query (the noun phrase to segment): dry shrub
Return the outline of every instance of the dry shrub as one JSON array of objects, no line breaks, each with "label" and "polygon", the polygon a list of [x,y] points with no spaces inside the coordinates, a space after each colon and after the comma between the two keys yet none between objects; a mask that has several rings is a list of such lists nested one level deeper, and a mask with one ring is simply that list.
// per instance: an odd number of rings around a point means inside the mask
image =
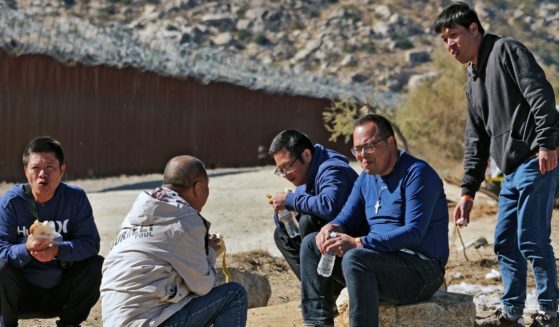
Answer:
[{"label": "dry shrub", "polygon": [[325,127],[331,134],[329,140],[335,142],[338,138],[342,138],[345,143],[349,143],[352,138],[355,120],[361,116],[372,113],[382,115],[392,122],[395,134],[401,148],[408,150],[408,146],[407,141],[396,122],[395,121],[395,113],[393,108],[387,107],[377,104],[369,104],[360,106],[356,102],[349,100],[334,101],[331,106],[327,108],[323,113],[323,118]]},{"label": "dry shrub", "polygon": [[465,87],[467,78],[465,65],[461,65],[441,49],[435,51],[434,62],[439,75],[421,84],[410,91],[401,108],[396,111],[396,121],[410,144],[411,149],[419,156],[423,158],[438,168],[452,168],[463,159],[463,146],[465,123],[467,107],[465,93]]}]

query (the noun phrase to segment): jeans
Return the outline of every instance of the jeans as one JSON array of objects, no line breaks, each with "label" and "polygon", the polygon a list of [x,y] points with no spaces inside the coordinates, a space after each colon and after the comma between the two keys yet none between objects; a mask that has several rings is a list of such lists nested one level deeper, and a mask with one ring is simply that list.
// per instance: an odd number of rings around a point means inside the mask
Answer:
[{"label": "jeans", "polygon": [[231,282],[214,287],[208,294],[194,298],[189,302],[180,310],[160,325],[160,327],[198,327],[207,326],[222,327],[230,327],[245,326],[247,318],[247,298],[246,291],[243,286],[235,282]]},{"label": "jeans", "polygon": [[101,281],[101,270],[104,258],[98,255],[79,262],[75,262],[68,268],[64,270],[62,281],[54,288],[46,289],[33,285],[27,281],[20,270],[12,265],[6,260],[0,260],[0,309],[4,325],[10,327],[18,325],[18,319],[23,317],[28,318],[33,318],[59,317],[62,324],[77,325],[86,320],[91,309],[95,304],[100,296],[99,289]]},{"label": "jeans", "polygon": [[512,173],[505,176],[499,197],[498,219],[495,231],[495,242],[494,249],[497,256],[505,292],[501,298],[501,304],[506,315],[510,317],[518,317],[522,315],[526,298],[527,262],[531,262],[536,287],[539,309],[546,312],[556,312],[558,297],[557,278],[555,258],[550,238],[551,232],[551,219],[554,200],[559,182],[559,168],[542,175],[539,171],[539,159],[535,157],[523,163]]},{"label": "jeans", "polygon": [[379,302],[394,304],[407,304],[419,302],[429,298],[438,290],[444,279],[444,262],[429,259],[423,259],[416,255],[399,251],[386,253],[381,253],[374,250],[362,248],[347,251],[342,258],[336,258],[336,263],[331,277],[325,278],[317,274],[316,269],[321,255],[316,245],[314,233],[305,237],[301,246],[302,298],[302,304],[304,323],[314,325],[333,325],[333,312],[334,300],[331,293],[336,282],[343,283],[347,286],[350,305],[350,326],[378,326]]},{"label": "jeans", "polygon": [[280,223],[274,232],[274,240],[278,248],[299,280],[301,280],[300,271],[300,254],[301,239],[310,233],[319,231],[327,222],[318,218],[303,213],[299,218],[299,229],[301,236],[293,238],[289,237],[283,223]]}]

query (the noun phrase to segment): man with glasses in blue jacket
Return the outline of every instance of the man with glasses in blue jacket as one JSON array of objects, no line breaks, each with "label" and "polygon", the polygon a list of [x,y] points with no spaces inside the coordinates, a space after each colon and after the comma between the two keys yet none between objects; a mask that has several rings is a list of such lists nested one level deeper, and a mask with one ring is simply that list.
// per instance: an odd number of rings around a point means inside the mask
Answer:
[{"label": "man with glasses in blue jacket", "polygon": [[274,239],[278,248],[287,261],[291,268],[300,280],[300,258],[299,254],[301,239],[307,234],[318,231],[338,214],[346,200],[350,192],[357,175],[353,168],[349,166],[348,158],[340,153],[326,148],[319,144],[313,145],[308,136],[297,130],[284,130],[275,136],[270,146],[269,153],[274,159],[277,166],[275,175],[282,177],[295,186],[294,192],[278,192],[268,200],[276,212],[285,209],[299,213],[298,217],[300,236],[290,238],[283,224],[279,224],[277,214],[273,214],[277,227],[274,233]]},{"label": "man with glasses in blue jacket", "polygon": [[[449,252],[448,243],[448,209],[442,181],[434,170],[427,163],[399,150],[391,124],[383,116],[368,114],[357,120],[354,127],[352,152],[363,168],[340,214],[317,233],[311,234],[304,238],[301,245],[302,309],[305,326],[333,326],[333,292],[338,284],[347,285],[350,305],[349,317],[351,326],[378,326],[379,301],[395,304],[411,304],[430,298],[442,284]],[[337,257],[331,277],[320,276],[316,269],[323,253],[335,254]],[[354,236],[366,223],[367,231]]]}]

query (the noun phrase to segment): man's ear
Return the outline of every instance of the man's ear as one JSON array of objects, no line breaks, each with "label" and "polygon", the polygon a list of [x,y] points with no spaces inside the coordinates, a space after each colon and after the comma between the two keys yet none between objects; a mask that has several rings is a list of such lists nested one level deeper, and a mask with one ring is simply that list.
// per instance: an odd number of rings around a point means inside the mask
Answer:
[{"label": "man's ear", "polygon": [[194,195],[197,197],[201,194],[202,190],[202,182],[198,180],[198,181],[195,182],[193,186]]},{"label": "man's ear", "polygon": [[387,142],[388,142],[390,146],[397,147],[397,144],[395,135],[391,135],[387,140]]},{"label": "man's ear", "polygon": [[479,28],[476,22],[472,22],[469,27],[469,31],[472,33],[480,31],[479,30]]},{"label": "man's ear", "polygon": [[65,172],[66,168],[66,164],[62,164],[60,167],[61,176],[63,176]]},{"label": "man's ear", "polygon": [[310,163],[312,160],[312,154],[310,149],[305,149],[302,154],[303,158],[305,159],[305,163]]}]

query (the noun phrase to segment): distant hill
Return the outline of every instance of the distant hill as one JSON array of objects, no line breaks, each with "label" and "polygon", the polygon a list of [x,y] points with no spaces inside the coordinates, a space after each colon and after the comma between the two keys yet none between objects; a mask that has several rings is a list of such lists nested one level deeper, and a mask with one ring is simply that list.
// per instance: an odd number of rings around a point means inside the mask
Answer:
[{"label": "distant hill", "polygon": [[[437,35],[433,34],[431,26],[435,16],[450,1],[406,0],[266,0],[242,0],[220,1],[194,0],[0,0],[10,7],[31,17],[50,17],[73,16],[99,27],[121,26],[136,33],[147,48],[161,40],[169,41],[181,52],[203,47],[219,50],[228,56],[250,59],[265,66],[277,66],[295,73],[308,72],[349,82],[365,84],[379,91],[405,92],[410,80],[416,81],[415,75],[433,75],[432,51],[442,45]],[[472,1],[487,31],[503,35],[513,35],[528,46],[549,71],[557,73],[559,69],[559,3],[529,0],[486,0]]]}]

